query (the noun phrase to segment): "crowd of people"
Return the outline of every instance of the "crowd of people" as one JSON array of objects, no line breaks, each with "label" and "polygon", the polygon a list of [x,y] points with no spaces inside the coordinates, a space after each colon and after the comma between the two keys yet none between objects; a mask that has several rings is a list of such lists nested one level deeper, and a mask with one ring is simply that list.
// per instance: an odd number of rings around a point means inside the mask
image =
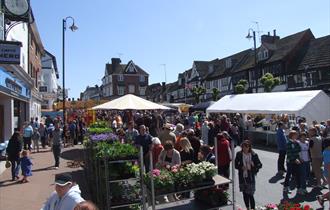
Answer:
[{"label": "crowd of people", "polygon": [[[330,119],[325,122],[318,123],[313,121],[312,125],[308,126],[305,119],[303,118],[298,121],[297,125],[287,129],[283,123],[279,123],[276,135],[277,135],[277,142],[279,154],[277,168],[279,176],[286,173],[283,191],[285,193],[291,193],[289,186],[289,180],[295,180],[298,195],[305,195],[307,192],[306,187],[309,183],[316,190],[324,189],[327,185],[330,190],[330,179],[328,171],[330,166],[330,156],[329,152],[330,140]],[[323,206],[324,201],[329,199],[329,193],[317,197],[319,203]],[[285,167],[285,161],[286,163],[286,170]]]},{"label": "crowd of people", "polygon": [[[207,117],[202,113],[193,113],[186,115],[179,114],[168,116],[154,111],[140,112],[126,111],[122,112],[106,111],[97,111],[97,119],[107,121],[122,142],[142,146],[146,172],[154,168],[169,168],[202,161],[208,161],[218,165],[218,173],[223,176],[229,178],[230,174],[230,164],[232,163],[238,171],[239,188],[242,193],[246,208],[255,210],[254,194],[256,190],[256,175],[262,166],[257,154],[252,148],[252,139],[244,135],[244,130],[248,130],[255,125],[254,119],[250,116],[245,117],[239,114],[229,115],[211,115]],[[308,126],[304,118],[301,118],[296,125],[289,127],[287,122],[278,121],[276,134],[279,154],[277,168],[279,175],[285,175],[285,179],[283,191],[290,194],[289,182],[295,180],[298,195],[303,195],[307,193],[306,186],[315,180],[314,188],[321,189],[329,183],[330,155],[330,120],[319,123],[314,121],[312,125]],[[54,167],[58,168],[62,144],[76,144],[84,138],[85,126],[83,120],[78,119],[74,120],[67,125],[63,125],[59,120],[52,121],[48,118],[43,122],[39,122],[37,118],[25,125],[22,131],[23,145],[20,140],[20,132],[16,130],[10,140],[7,150],[8,157],[12,165],[12,179],[17,181],[19,168],[24,168],[22,182],[28,182],[28,176],[32,176],[31,169],[32,163],[28,156],[30,151],[39,152],[39,142],[44,149],[47,145],[52,148],[55,162]],[[44,209],[55,209],[57,200],[61,200],[62,184],[56,184],[56,195],[50,198]],[[317,198],[321,205],[329,198],[329,192]],[[232,147],[236,146],[241,145],[241,150],[237,152],[234,159]],[[69,190],[74,190],[74,184],[72,180],[67,182]],[[79,201],[74,204],[79,206],[75,209],[83,209],[84,204]],[[152,161],[149,160],[152,154]]]}]

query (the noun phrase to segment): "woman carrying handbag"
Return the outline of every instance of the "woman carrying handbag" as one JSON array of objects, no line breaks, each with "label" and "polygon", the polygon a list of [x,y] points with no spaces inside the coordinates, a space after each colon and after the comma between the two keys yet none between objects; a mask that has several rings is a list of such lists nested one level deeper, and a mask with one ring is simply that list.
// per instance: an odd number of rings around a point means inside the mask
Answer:
[{"label": "woman carrying handbag", "polygon": [[20,163],[20,153],[22,149],[22,143],[20,139],[20,133],[17,131],[16,130],[10,139],[6,150],[8,159],[6,160],[10,161],[11,165],[12,181],[18,180],[19,178],[18,173],[19,175]]},{"label": "woman carrying handbag", "polygon": [[255,182],[255,177],[259,170],[262,166],[262,164],[259,159],[257,154],[252,150],[252,146],[249,140],[245,140],[241,145],[242,150],[238,152],[237,152],[235,160],[235,167],[238,171],[239,179],[239,186],[240,190],[243,194],[243,197],[245,205],[247,209],[255,209],[255,204],[254,195],[256,188]]}]

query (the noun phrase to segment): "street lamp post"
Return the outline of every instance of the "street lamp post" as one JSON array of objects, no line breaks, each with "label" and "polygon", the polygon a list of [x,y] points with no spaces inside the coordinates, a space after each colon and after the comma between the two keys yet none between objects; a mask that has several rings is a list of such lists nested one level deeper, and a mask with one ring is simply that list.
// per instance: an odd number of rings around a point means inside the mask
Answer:
[{"label": "street lamp post", "polygon": [[[256,93],[258,93],[258,78],[259,80],[258,76],[259,76],[257,65],[257,56],[256,41],[256,35],[254,30],[250,28],[248,31],[248,35],[245,37],[249,39],[253,38],[254,44],[254,72],[255,72],[254,76],[256,80]],[[253,36],[251,36],[250,31],[252,31]]]},{"label": "street lamp post", "polygon": [[66,98],[65,89],[65,31],[67,26],[66,25],[67,20],[70,19],[72,20],[72,25],[69,27],[73,32],[78,29],[74,22],[74,18],[70,16],[67,17],[63,19],[62,36],[62,80],[63,78],[62,83],[63,83],[62,86],[63,106],[63,131],[65,135],[66,114],[66,110],[65,103]]}]

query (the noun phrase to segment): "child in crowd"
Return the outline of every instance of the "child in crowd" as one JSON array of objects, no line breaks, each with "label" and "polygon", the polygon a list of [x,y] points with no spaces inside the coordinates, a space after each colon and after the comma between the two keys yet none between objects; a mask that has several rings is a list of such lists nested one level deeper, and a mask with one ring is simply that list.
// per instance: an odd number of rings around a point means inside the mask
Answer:
[{"label": "child in crowd", "polygon": [[23,150],[22,152],[22,156],[20,162],[21,163],[21,167],[23,178],[21,181],[21,183],[25,183],[28,182],[27,178],[28,176],[32,176],[32,165],[33,165],[31,160],[28,156],[29,152],[28,150]]}]

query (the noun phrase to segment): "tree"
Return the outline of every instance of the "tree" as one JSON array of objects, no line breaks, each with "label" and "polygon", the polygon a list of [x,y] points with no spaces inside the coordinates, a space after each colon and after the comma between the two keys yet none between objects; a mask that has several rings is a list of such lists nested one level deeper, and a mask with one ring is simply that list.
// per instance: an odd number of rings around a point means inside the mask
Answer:
[{"label": "tree", "polygon": [[248,84],[247,80],[242,79],[236,84],[235,89],[235,93],[237,94],[241,94],[245,93],[247,84]]},{"label": "tree", "polygon": [[212,97],[213,101],[217,101],[218,99],[219,93],[220,95],[220,90],[216,88],[213,88],[212,91]]},{"label": "tree", "polygon": [[193,88],[192,89],[192,93],[195,98],[195,102],[198,103],[200,102],[200,96],[206,93],[206,89],[204,87],[198,86]]},{"label": "tree", "polygon": [[278,77],[274,78],[274,76],[270,73],[266,73],[260,80],[260,81],[264,86],[264,91],[267,92],[271,92],[275,86],[279,85],[280,83],[280,79]]}]

